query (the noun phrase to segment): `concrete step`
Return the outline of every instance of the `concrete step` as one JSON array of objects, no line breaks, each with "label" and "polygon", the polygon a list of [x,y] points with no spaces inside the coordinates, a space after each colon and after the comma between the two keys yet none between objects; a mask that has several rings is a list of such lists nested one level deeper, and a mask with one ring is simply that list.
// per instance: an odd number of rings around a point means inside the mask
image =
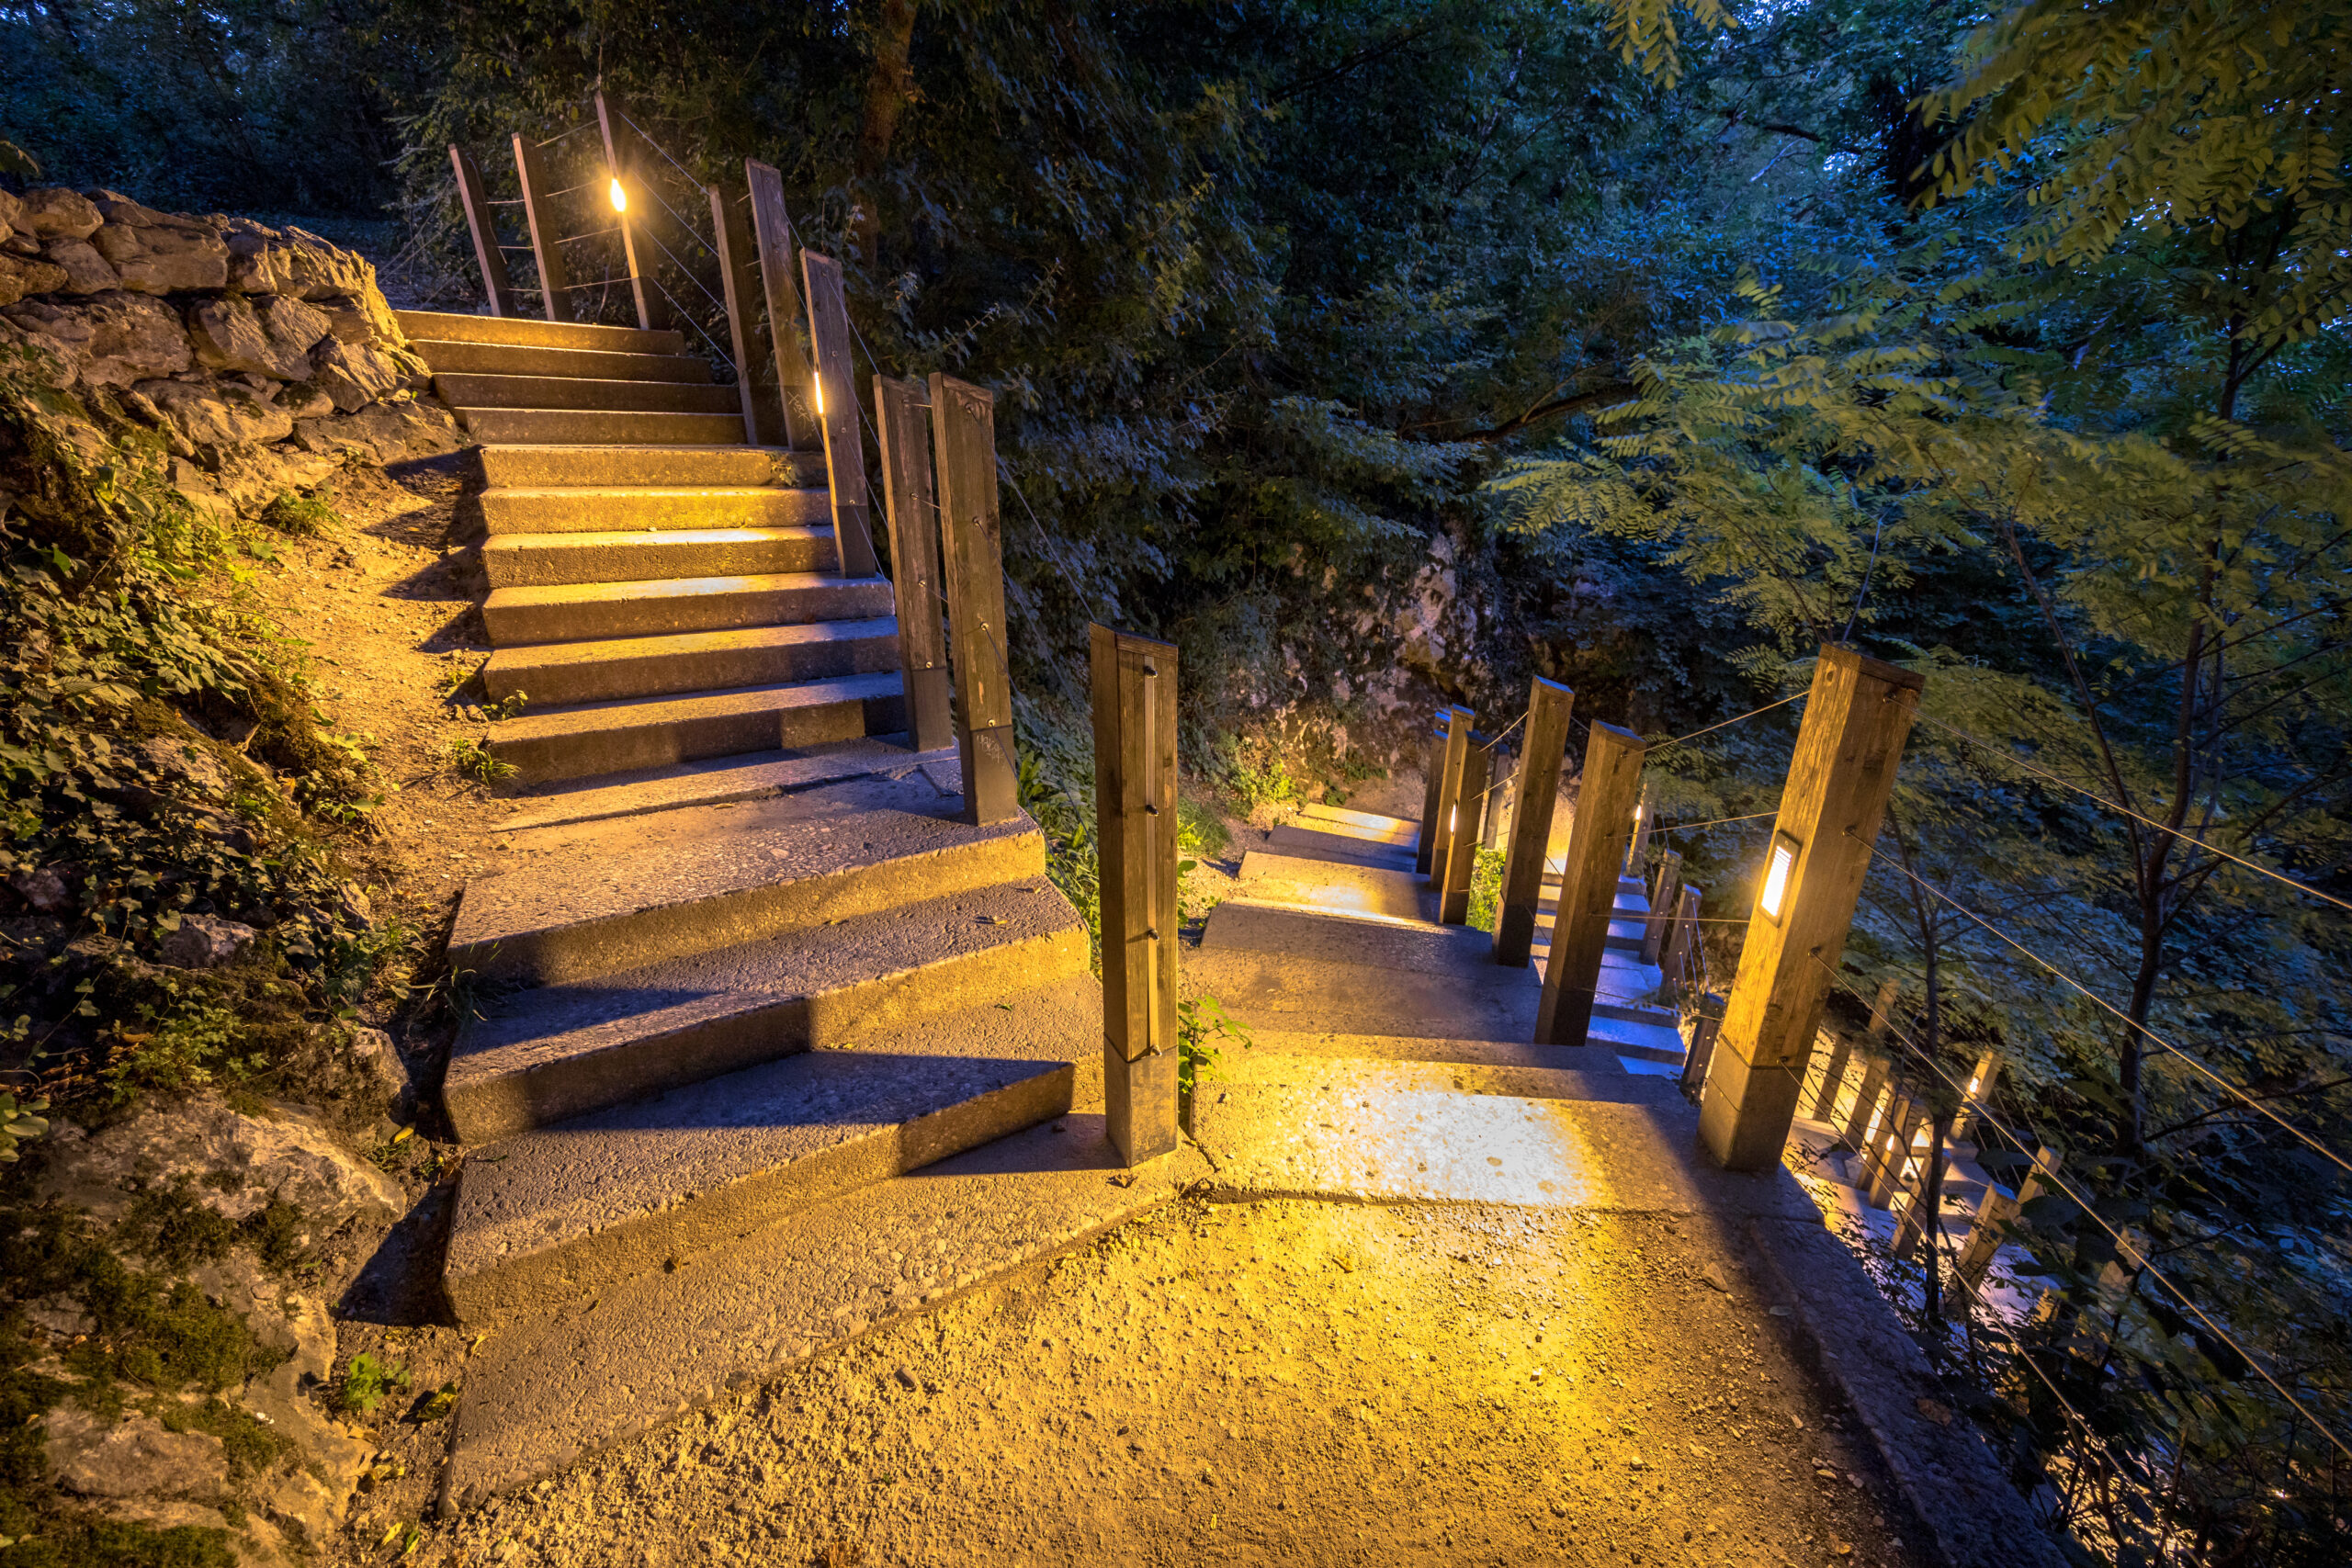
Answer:
[{"label": "concrete step", "polygon": [[1491,963],[1491,934],[1473,929],[1365,911],[1259,901],[1243,884],[1243,892],[1220,903],[1211,914],[1202,938],[1202,949],[1243,948],[1304,958],[1447,974]]},{"label": "concrete step", "polygon": [[473,375],[551,377],[605,380],[642,380],[708,384],[712,378],[710,362],[695,355],[448,341],[416,340],[411,345],[436,375]]},{"label": "concrete step", "polygon": [[444,1103],[458,1136],[469,1145],[487,1142],[876,1031],[937,1017],[1088,972],[1089,942],[1085,924],[1051,884],[1040,876],[848,917],[836,922],[560,985],[536,987],[481,1004],[454,1047],[443,1086]]},{"label": "concrete step", "polygon": [[648,331],[615,326],[554,322],[539,319],[396,310],[394,317],[409,338],[440,342],[614,351],[625,353],[675,355],[684,353],[685,337],[676,331]]},{"label": "concrete step", "polygon": [[480,454],[486,485],[494,488],[586,488],[640,485],[678,487],[782,485],[790,488],[825,487],[829,479],[821,454],[748,446],[512,445],[484,447]]},{"label": "concrete step", "polygon": [[474,1333],[544,1317],[639,1277],[668,1270],[831,1197],[895,1177],[1070,1111],[1085,1067],[1100,1098],[1101,992],[1085,974],[1041,988],[998,997],[933,1020],[761,1065],[644,1100],[519,1134],[476,1151],[466,1163],[455,1201],[444,1280],[461,1326]]},{"label": "concrete step", "polygon": [[1081,1245],[1091,1236],[1160,1206],[1208,1175],[1208,1165],[1191,1145],[1126,1172],[1107,1142],[1101,1115],[1085,1109],[904,1176],[834,1198],[728,1246],[606,1292],[591,1305],[484,1340],[469,1361],[439,1502],[450,1515],[564,1468],[577,1458],[666,1427],[684,1412],[780,1376],[800,1363]]},{"label": "concrete step", "polygon": [[628,379],[590,379],[567,377],[487,375],[435,372],[435,391],[449,406],[478,410],[584,410],[660,412],[726,413],[736,419],[741,431],[741,397],[734,387],[689,382],[668,382]]},{"label": "concrete step", "polygon": [[1301,807],[1298,815],[1301,825],[1330,831],[1354,832],[1363,836],[1411,845],[1418,837],[1419,821],[1328,805],[1311,804]]},{"label": "concrete step", "polygon": [[752,574],[764,575],[838,570],[838,555],[830,527],[799,526],[503,535],[490,538],[482,547],[483,567],[492,588],[547,586]]},{"label": "concrete step", "polygon": [[622,412],[554,408],[503,408],[453,405],[453,410],[471,437],[484,446],[502,445],[737,446],[744,444],[745,431],[740,413]]},{"label": "concrete step", "polygon": [[808,682],[742,688],[685,696],[626,699],[530,713],[492,728],[487,741],[489,750],[518,770],[514,782],[527,785],[782,748],[786,750],[906,730],[900,674],[892,671]]},{"label": "concrete step", "polygon": [[1471,945],[1470,962],[1450,970],[1389,967],[1368,956],[1355,962],[1247,947],[1203,947],[1185,955],[1181,980],[1186,996],[1213,995],[1250,1029],[1301,1033],[1327,1032],[1448,1041],[1531,1041],[1541,991],[1540,977],[1527,970],[1500,967],[1478,945],[1486,935],[1473,931],[1456,939]]},{"label": "concrete step", "polygon": [[1668,1105],[1681,1101],[1672,1085],[1625,1073],[1611,1056],[1531,1044],[1517,1049],[1544,1056],[1540,1064],[1491,1064],[1417,1060],[1388,1054],[1357,1056],[1329,1053],[1296,1054],[1271,1048],[1262,1041],[1248,1052],[1228,1052],[1199,1080],[1199,1105],[1211,1104],[1229,1085],[1272,1085],[1332,1093],[1343,1099],[1352,1094],[1390,1091],[1511,1096],[1528,1099]]},{"label": "concrete step", "polygon": [[1265,841],[1267,848],[1290,854],[1411,871],[1414,861],[1414,851],[1410,839],[1396,846],[1340,832],[1328,832],[1295,824],[1284,824],[1271,829]]},{"label": "concrete step", "polygon": [[824,571],[499,588],[492,591],[482,610],[490,639],[495,648],[888,616],[894,609],[893,588],[885,578],[845,579]]},{"label": "concrete step", "polygon": [[1283,903],[1306,908],[1383,916],[1419,922],[1434,921],[1438,898],[1423,879],[1408,871],[1291,855],[1260,848],[1245,852],[1240,867],[1238,895],[1255,903]]},{"label": "concrete step", "polygon": [[492,536],[596,531],[662,531],[805,525],[831,523],[828,491],[763,484],[741,487],[614,487],[500,488],[484,491],[481,498],[485,526]]},{"label": "concrete step", "polygon": [[820,680],[899,669],[897,622],[888,617],[694,632],[670,635],[501,648],[482,671],[489,694],[496,701],[519,693],[545,703],[570,704],[719,690],[741,686]]},{"label": "concrete step", "polygon": [[955,819],[961,803],[917,769],[899,777],[864,776],[774,798],[672,810],[650,817],[526,830],[517,837],[518,870],[467,885],[447,944],[452,967],[498,980],[539,984],[565,983],[878,912],[909,901],[1045,876],[1044,840],[1026,817],[979,828]]},{"label": "concrete step", "polygon": [[1619,1055],[1679,1066],[1686,1059],[1687,1050],[1679,1028],[1603,1015],[1597,1008],[1587,1027],[1586,1044],[1604,1047]]},{"label": "concrete step", "polygon": [[662,813],[686,807],[729,804],[786,795],[869,774],[903,778],[919,769],[946,795],[960,794],[960,769],[953,747],[921,753],[910,750],[909,738],[902,734],[822,744],[786,754],[780,750],[603,776],[592,783],[551,787],[515,801],[503,827],[510,832]]}]

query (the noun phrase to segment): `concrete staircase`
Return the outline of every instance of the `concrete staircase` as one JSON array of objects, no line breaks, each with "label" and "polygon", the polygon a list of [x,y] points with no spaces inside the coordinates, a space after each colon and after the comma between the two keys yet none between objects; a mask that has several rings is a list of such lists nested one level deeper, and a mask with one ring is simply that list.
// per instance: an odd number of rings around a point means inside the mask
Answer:
[{"label": "concrete staircase", "polygon": [[839,742],[905,728],[891,587],[885,578],[842,576],[820,456],[747,446],[734,389],[712,384],[708,364],[686,354],[678,333],[405,311],[401,323],[435,373],[435,389],[483,448],[484,568],[492,589],[482,614],[493,653],[482,675],[492,699],[526,698],[526,713],[496,728],[488,747],[526,785],[655,768],[707,758]]}]

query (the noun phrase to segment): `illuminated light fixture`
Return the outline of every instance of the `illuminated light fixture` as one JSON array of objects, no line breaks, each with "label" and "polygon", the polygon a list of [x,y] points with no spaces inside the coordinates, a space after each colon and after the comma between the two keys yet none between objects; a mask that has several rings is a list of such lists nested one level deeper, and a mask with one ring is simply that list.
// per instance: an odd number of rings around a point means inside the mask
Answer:
[{"label": "illuminated light fixture", "polygon": [[1783,832],[1776,834],[1770,851],[1758,905],[1767,918],[1777,923],[1781,920],[1788,897],[1795,862],[1801,847],[1794,838]]},{"label": "illuminated light fixture", "polygon": [[1970,1096],[1974,1095],[1977,1090],[1982,1080],[1980,1077],[1972,1077],[1967,1086],[1965,1093]]},{"label": "illuminated light fixture", "polygon": [[824,415],[824,403],[821,379],[811,382],[813,402],[816,414],[821,420]]},{"label": "illuminated light fixture", "polygon": [[1458,805],[1449,807],[1448,829],[1449,833],[1458,830]]},{"label": "illuminated light fixture", "polygon": [[618,177],[610,178],[608,189],[610,202],[615,211],[620,213],[625,213],[628,206],[625,188]]}]

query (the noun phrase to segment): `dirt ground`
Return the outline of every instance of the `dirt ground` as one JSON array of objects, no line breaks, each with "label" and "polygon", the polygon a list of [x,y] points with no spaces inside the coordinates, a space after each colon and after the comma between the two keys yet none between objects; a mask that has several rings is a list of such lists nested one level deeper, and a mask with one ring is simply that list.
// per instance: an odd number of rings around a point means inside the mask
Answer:
[{"label": "dirt ground", "polygon": [[[1287,1202],[1224,1206],[1185,1201],[1001,1286],[978,1291],[462,1518],[423,1522],[406,1560],[425,1564],[1044,1564],[1102,1562],[1909,1564],[1921,1560],[1888,1524],[1884,1481],[1783,1343],[1783,1322],[1703,1222],[1471,1207],[1412,1209]],[[390,1421],[380,1435],[409,1474],[364,1500],[334,1561],[374,1564],[402,1553],[428,1500],[445,1427]]]}]

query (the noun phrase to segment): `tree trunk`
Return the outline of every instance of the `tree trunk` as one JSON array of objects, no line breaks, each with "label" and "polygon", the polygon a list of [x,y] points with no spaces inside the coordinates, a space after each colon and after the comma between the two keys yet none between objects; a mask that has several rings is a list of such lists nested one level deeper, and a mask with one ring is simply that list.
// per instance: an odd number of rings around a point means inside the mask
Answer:
[{"label": "tree trunk", "polygon": [[884,167],[902,113],[917,94],[910,65],[911,38],[919,0],[880,0],[873,31],[873,64],[866,89],[854,168],[859,198],[853,224],[861,260],[869,266],[876,263],[880,222],[877,178]]},{"label": "tree trunk", "polygon": [[1940,1267],[1941,1229],[1940,1218],[1945,1167],[1945,1144],[1954,1122],[1955,1111],[1940,1110],[1932,1121],[1928,1164],[1915,1215],[1919,1221],[1925,1260],[1923,1317],[1932,1359],[1940,1366],[1943,1361],[1947,1335]]}]

